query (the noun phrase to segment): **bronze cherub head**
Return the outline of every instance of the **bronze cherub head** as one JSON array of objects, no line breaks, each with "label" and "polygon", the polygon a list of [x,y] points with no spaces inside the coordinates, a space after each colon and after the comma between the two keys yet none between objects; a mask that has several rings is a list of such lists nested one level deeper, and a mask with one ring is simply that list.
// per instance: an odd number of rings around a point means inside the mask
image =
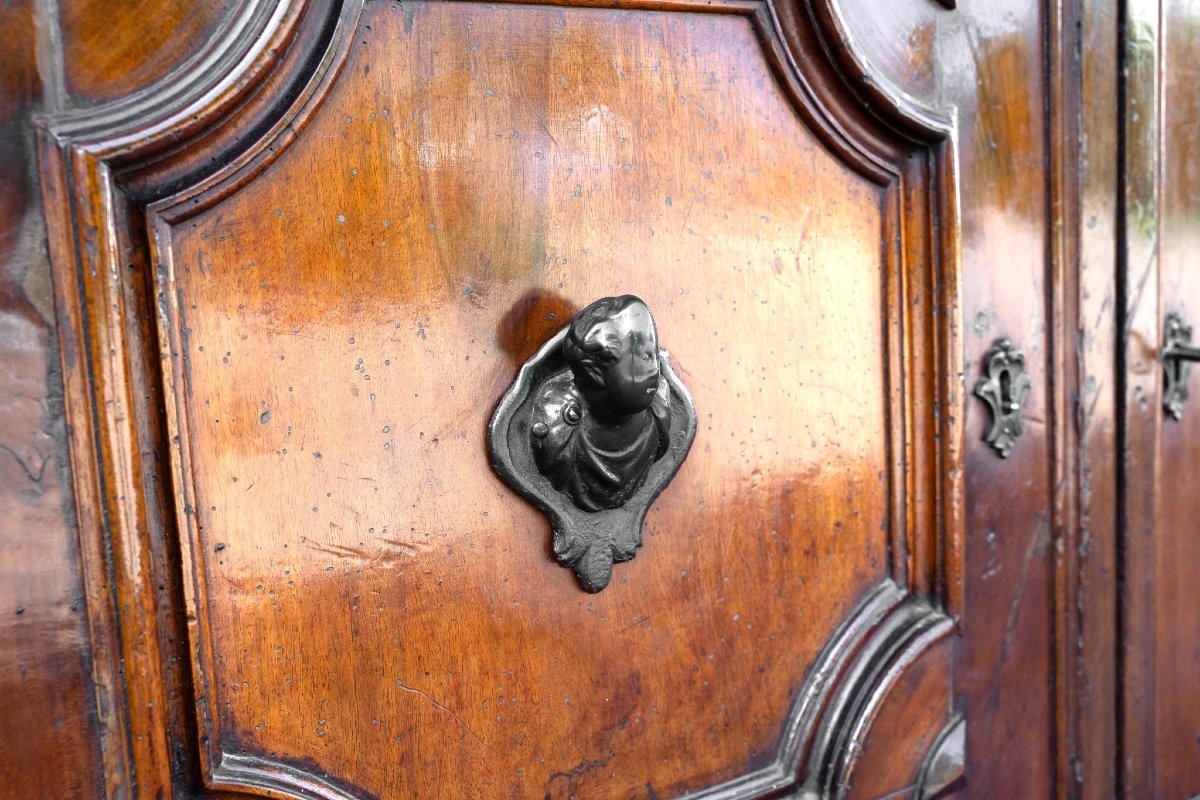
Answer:
[{"label": "bronze cherub head", "polygon": [[696,413],[689,393],[672,370],[666,351],[660,350],[654,320],[645,302],[631,295],[600,298],[580,311],[569,324],[522,366],[516,381],[501,400],[488,431],[493,466],[506,482],[545,512],[553,524],[553,552],[560,563],[575,570],[583,589],[597,592],[609,584],[614,563],[631,559],[642,544],[642,524],[650,505],[679,469],[696,433]]},{"label": "bronze cherub head", "polygon": [[557,490],[569,496],[578,507],[587,511],[619,507],[642,486],[652,463],[665,453],[670,427],[670,389],[659,368],[657,337],[653,319],[645,303],[632,295],[602,298],[580,311],[568,328],[562,347],[562,355],[569,369],[548,381],[539,392],[531,413],[534,457],[539,470]]}]

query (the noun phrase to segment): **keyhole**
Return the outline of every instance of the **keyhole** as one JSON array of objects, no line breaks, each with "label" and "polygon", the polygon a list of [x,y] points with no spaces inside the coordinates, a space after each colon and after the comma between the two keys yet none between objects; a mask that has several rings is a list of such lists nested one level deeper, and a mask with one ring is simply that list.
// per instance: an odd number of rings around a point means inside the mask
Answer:
[{"label": "keyhole", "polygon": [[1008,369],[1004,369],[1000,374],[1000,392],[1003,410],[1008,413],[1016,412],[1020,409],[1020,405],[1015,400],[1013,396],[1012,383],[1011,375]]}]

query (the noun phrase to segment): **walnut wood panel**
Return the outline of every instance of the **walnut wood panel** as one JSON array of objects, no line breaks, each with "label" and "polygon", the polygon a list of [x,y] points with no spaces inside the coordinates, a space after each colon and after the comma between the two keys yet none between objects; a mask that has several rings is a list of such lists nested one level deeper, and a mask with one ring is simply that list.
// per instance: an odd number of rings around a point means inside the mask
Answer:
[{"label": "walnut wood panel", "polygon": [[87,615],[81,598],[82,578],[70,512],[70,490],[48,260],[44,248],[45,233],[38,194],[30,116],[42,104],[44,91],[38,71],[36,4],[31,0],[0,4],[0,225],[0,726],[10,734],[0,739],[0,795],[31,798],[91,797],[102,791],[103,766],[92,716],[92,688],[89,681]]},{"label": "walnut wood panel", "polygon": [[[297,763],[306,756],[346,783],[389,797],[424,785],[431,794],[624,795],[646,785],[667,796],[752,771],[771,756],[785,710],[823,643],[863,591],[886,575],[887,466],[883,372],[836,369],[839,362],[881,364],[880,192],[846,172],[800,133],[743,18],[638,12],[617,23],[609,11],[419,4],[367,7],[340,80],[309,125],[261,177],[197,215],[171,210],[156,234],[165,275],[185,501],[193,507],[191,611],[199,620],[196,668],[219,749]],[[645,297],[703,416],[693,458],[648,516],[646,557],[617,569],[613,591],[589,598],[545,557],[546,526],[491,474],[482,440],[493,404],[528,350],[503,351],[504,335],[541,340],[592,298],[625,291]],[[786,277],[766,283],[775,256],[824,291],[807,295]],[[736,120],[757,113],[764,132],[738,130],[709,116],[720,108]],[[812,555],[792,561],[785,547],[805,539]],[[815,244],[782,250],[784,237],[806,235]],[[644,751],[687,770],[640,763]],[[789,641],[786,658],[771,643]]]},{"label": "walnut wood panel", "polygon": [[[1054,554],[1049,480],[1048,399],[1044,388],[1031,393],[1023,415],[1027,429],[1009,457],[1001,462],[982,439],[986,411],[969,404],[966,440],[966,609],[960,679],[966,728],[966,781],[1000,797],[1044,797],[1054,792],[1054,699],[1049,676],[1053,657],[1051,580]],[[969,207],[963,205],[965,343],[975,365],[996,336],[1007,336],[1027,353],[1029,378],[1034,386],[1047,387],[1046,311],[1046,154],[1043,121],[1045,78],[1041,71],[1043,18],[1030,4],[990,5],[980,26],[987,35],[972,43],[968,31],[959,31],[940,46],[969,65],[950,89],[960,116],[973,122],[963,127],[960,147],[966,153],[961,178],[973,187]],[[996,752],[1012,744],[1020,769],[1006,768]],[[997,263],[1009,264],[1004,277],[994,271]]]},{"label": "walnut wood panel", "polygon": [[[1194,403],[1180,424],[1162,415],[1161,458],[1157,471],[1160,522],[1155,538],[1154,658],[1155,668],[1153,704],[1155,716],[1155,793],[1161,797],[1193,797],[1200,793],[1200,688],[1193,677],[1200,673],[1200,605],[1195,602],[1195,577],[1200,569],[1200,544],[1196,536],[1196,520],[1200,518],[1200,499],[1185,489],[1187,478],[1200,468],[1200,423]],[[1200,189],[1200,102],[1192,78],[1200,47],[1200,1],[1173,0],[1163,3],[1162,59],[1161,200],[1159,220],[1159,308],[1163,314],[1176,312],[1191,320],[1200,317],[1200,270],[1196,267],[1200,250],[1198,193]],[[1135,275],[1137,267],[1131,262],[1129,268]]]},{"label": "walnut wood panel", "polygon": [[[73,454],[89,476],[82,494],[106,515],[86,520],[87,535],[113,541],[124,638],[133,760],[148,787],[181,781],[279,796],[428,796],[673,794],[710,786],[718,796],[761,794],[798,783],[808,792],[837,793],[885,687],[951,624],[937,609],[959,606],[957,493],[958,365],[954,211],[944,127],[869,86],[857,97],[837,77],[862,73],[852,55],[794,61],[840,31],[830,10],[749,4],[633,10],[430,4],[244,11],[262,33],[229,43],[227,69],[244,60],[252,81],[218,70],[180,88],[178,110],[145,102],[45,129],[46,198],[52,217],[81,241],[53,240],[74,427]],[[655,307],[663,337],[702,414],[694,455],[650,514],[644,557],[623,566],[606,593],[588,598],[548,556],[545,523],[487,470],[483,425],[517,364],[592,295],[635,290]],[[175,523],[160,517],[162,464],[138,453],[173,454]],[[158,574],[177,545],[183,575]],[[165,764],[166,748],[199,760]],[[173,148],[180,131],[205,147]],[[162,348],[162,389],[150,359]],[[113,613],[93,591],[92,613]],[[170,547],[149,544],[160,524]],[[870,98],[887,121],[862,112]]]},{"label": "walnut wood panel", "polygon": [[[330,454],[284,462],[306,468],[325,528],[319,545],[343,545],[339,556],[305,544],[293,605],[312,622],[288,621],[304,637],[272,656],[278,626],[242,634],[246,653],[231,653],[226,635],[192,661],[213,608],[227,632],[241,620],[270,618],[273,543],[293,534],[255,493],[309,500],[289,475],[262,482],[243,497],[177,509],[162,375],[172,376],[170,338],[187,328],[157,323],[169,311],[150,238],[208,253],[185,229],[236,206],[243,222],[212,248],[234,263],[184,274],[188,290],[256,306],[224,318],[201,305],[196,329],[228,342],[196,378],[216,384],[225,372],[248,377],[218,386],[244,436],[228,437],[239,479],[283,415],[308,434],[346,429],[340,445],[395,495],[370,502],[454,539],[454,553],[420,550],[420,559],[466,570],[434,590],[452,595],[436,619],[470,619],[468,652],[453,631],[437,630],[442,660],[461,652],[565,682],[571,669],[545,667],[545,650],[488,655],[484,633],[522,628],[523,642],[546,636],[531,612],[552,605],[561,628],[600,631],[599,643],[556,642],[560,653],[608,659],[591,691],[630,674],[633,655],[743,665],[777,654],[781,640],[762,633],[779,609],[810,611],[766,582],[740,590],[754,632],[720,648],[675,617],[697,618],[739,595],[714,591],[710,558],[742,559],[740,576],[767,556],[780,562],[771,577],[806,577],[801,561],[814,557],[785,540],[736,549],[744,530],[764,530],[764,514],[781,514],[776,531],[807,532],[845,510],[879,514],[876,488],[854,498],[828,497],[812,519],[796,495],[816,496],[834,479],[804,472],[789,495],[778,482],[817,462],[813,449],[768,452],[750,438],[700,456],[690,481],[664,497],[639,562],[619,567],[615,598],[589,610],[551,567],[546,530],[521,504],[502,531],[495,507],[515,500],[478,469],[484,415],[516,365],[598,288],[635,279],[656,288],[659,303],[686,278],[692,296],[719,294],[705,320],[744,334],[760,276],[827,278],[813,289],[772,286],[762,297],[787,323],[842,296],[822,233],[804,244],[815,256],[796,272],[764,268],[792,252],[775,227],[797,223],[812,187],[778,174],[807,151],[825,155],[831,238],[864,231],[876,223],[849,213],[891,193],[905,198],[900,254],[886,248],[872,257],[898,268],[851,274],[857,292],[830,320],[807,320],[797,330],[820,340],[825,327],[848,327],[889,275],[931,276],[912,267],[958,238],[953,213],[923,216],[952,185],[941,169],[944,127],[902,97],[953,111],[957,120],[965,313],[968,325],[959,345],[934,349],[932,339],[901,323],[850,343],[858,361],[889,355],[891,377],[905,364],[941,364],[860,414],[866,420],[936,394],[966,416],[963,507],[969,512],[944,539],[926,533],[939,515],[953,520],[954,483],[944,504],[893,486],[880,570],[896,582],[852,584],[845,563],[822,581],[838,585],[851,619],[830,633],[802,630],[771,675],[805,676],[760,692],[719,727],[690,730],[683,706],[644,714],[679,664],[622,683],[612,695],[647,723],[674,714],[672,734],[653,741],[696,750],[701,737],[754,730],[769,746],[725,763],[726,776],[655,766],[640,732],[561,716],[553,767],[538,763],[515,791],[544,796],[659,796],[727,779],[717,796],[798,791],[865,797],[914,792],[914,776],[941,746],[949,707],[967,728],[964,797],[1191,797],[1196,791],[1194,674],[1198,629],[1184,583],[1197,564],[1188,518],[1195,419],[1163,420],[1158,360],[1163,313],[1191,315],[1194,2],[1129,0],[1121,4],[997,1],[950,10],[927,0],[773,5],[648,2],[639,10],[497,7],[484,16],[491,26],[447,35],[441,45],[411,41],[451,27],[450,9],[394,4],[404,22],[353,40],[354,7],[272,3],[17,1],[0,7],[0,714],[13,734],[0,743],[0,793],[14,796],[247,796],[203,786],[253,783],[258,796],[411,796],[424,788],[402,782],[422,762],[481,754],[475,777],[498,762],[463,726],[489,735],[546,711],[466,707],[482,696],[478,681],[442,674],[431,684],[405,684],[430,698],[387,685],[388,720],[361,714],[376,702],[339,685],[346,663],[367,663],[365,645],[407,632],[410,598],[391,580],[419,559],[382,558],[387,542],[347,534],[345,494],[315,486]],[[480,437],[402,453],[430,468],[402,481],[346,404],[315,403],[367,382],[335,340],[274,353],[275,338],[287,343],[297,334],[248,335],[261,315],[303,316],[303,331],[375,320],[378,298],[409,358],[369,373],[379,396],[416,418],[428,390],[412,398],[394,389],[399,376],[425,386],[454,373],[455,393],[428,416]],[[937,371],[973,383],[980,354],[1006,333],[1026,352],[1035,376],[1026,428],[1011,461],[1001,462],[979,441],[980,409],[928,382]],[[553,87],[553,59],[597,67],[590,79],[610,112],[621,101],[650,111],[630,126],[639,134],[665,122],[680,145],[649,163],[662,142],[626,155],[610,117],[563,122],[584,83]],[[717,167],[682,197],[709,186],[686,239],[676,222],[682,195],[654,203],[613,197],[622,188],[682,181],[687,160],[759,149],[771,185],[760,174],[733,181]],[[663,60],[668,75],[709,60],[736,83],[658,102],[641,97],[664,68],[615,71],[628,59],[654,50],[652,11],[671,21],[662,30],[687,46]],[[30,147],[30,108],[71,111],[41,129],[59,328],[51,322]],[[248,680],[266,657],[294,664],[302,643],[339,666],[309,669],[300,689],[252,698]],[[359,108],[390,105],[395,97],[364,97],[372,85],[408,102],[404,134],[376,134],[347,177],[335,149],[349,156],[363,141]],[[758,341],[716,345],[663,331],[671,352],[711,385],[724,367],[720,345],[744,359],[758,353]],[[304,692],[311,711],[322,674],[340,703],[337,734],[305,730],[276,700]],[[609,270],[625,234],[567,263],[560,241],[592,231],[654,228],[655,240]],[[232,276],[260,247],[284,258],[281,237],[295,235],[295,281]],[[659,605],[627,635],[582,626],[641,590]],[[482,596],[472,605],[475,576],[529,570],[501,587],[513,600],[515,582],[539,595],[516,611]],[[730,292],[705,258],[726,252],[734,225],[761,238],[740,237],[750,259]],[[247,207],[252,199],[284,194],[261,185],[296,175],[291,229]],[[426,256],[397,266],[372,252],[361,227],[370,218],[391,219],[389,247]],[[448,510],[422,488],[434,466],[478,491]],[[827,408],[823,441],[829,447],[876,440],[864,424],[843,437],[837,422],[856,412]],[[357,261],[318,262],[315,240],[350,230]],[[299,399],[271,400],[271,419],[250,424],[272,376],[286,376]],[[586,14],[613,14],[601,45],[564,56],[569,36],[599,29]],[[397,720],[423,735],[372,750],[371,729]],[[888,469],[902,471],[897,443],[927,441],[919,419],[907,430],[891,427]],[[53,352],[60,337],[69,411],[70,471]],[[708,551],[702,509],[721,508],[725,544]],[[704,465],[724,456],[720,504],[705,495]],[[767,223],[742,210],[714,217],[721,198],[766,205]],[[491,41],[513,45],[509,60],[461,54]],[[206,459],[192,473],[218,476],[213,448],[227,442],[209,429]],[[467,331],[472,366],[449,353],[451,332]],[[788,425],[808,397],[776,406],[775,431]],[[355,264],[374,263],[371,297],[353,282]],[[388,218],[367,202],[406,199],[412,207]],[[709,403],[755,386],[744,374],[735,388],[708,387]],[[345,742],[347,713],[358,713],[360,748]],[[497,124],[517,140],[479,139],[480,126]],[[711,101],[747,85],[732,113]],[[372,608],[353,593],[370,584],[385,599]],[[227,582],[202,600],[191,578]],[[323,586],[313,609],[294,601],[308,586]],[[674,295],[671,328],[695,311]],[[889,200],[867,212],[886,225],[896,209]],[[915,464],[913,487],[931,487],[933,472]],[[290,724],[291,747],[262,752]],[[688,576],[669,572],[661,559],[687,559]],[[342,347],[391,347],[383,335]],[[585,153],[592,171],[562,176]],[[839,201],[836,190],[862,186],[862,198]],[[747,413],[750,403],[724,402],[724,415]],[[562,13],[563,31],[532,22]],[[889,296],[878,318],[909,304]],[[774,633],[797,631],[807,618],[776,625]],[[370,53],[348,53],[350,42],[367,40]],[[334,132],[327,145],[313,144],[313,131]],[[945,612],[963,617],[951,638]],[[428,56],[424,71],[411,63],[415,49]],[[753,68],[737,77],[726,72],[735,63]],[[507,260],[484,263],[478,255],[500,253]]]},{"label": "walnut wood panel", "polygon": [[[278,65],[283,75],[312,74],[301,67],[331,34],[329,20],[307,16],[291,5],[241,7],[229,34],[216,42],[210,55],[212,70],[188,74],[165,89],[158,87],[139,91],[90,113],[67,115],[48,137],[46,123],[39,129],[41,151],[55,150],[59,136],[87,139],[138,125],[137,148],[120,136],[108,147],[104,164],[81,147],[68,162],[42,158],[42,184],[53,262],[73,264],[77,241],[90,259],[118,257],[120,281],[111,281],[113,271],[55,269],[54,279],[77,518],[97,697],[96,716],[102,739],[108,795],[116,798],[136,790],[143,796],[170,796],[174,787],[197,782],[196,767],[185,758],[170,759],[168,751],[184,754],[196,748],[190,689],[177,541],[167,531],[173,501],[166,444],[160,419],[152,414],[131,417],[133,407],[159,404],[152,304],[146,302],[150,272],[145,237],[126,221],[105,231],[118,238],[97,239],[96,217],[79,240],[74,237],[75,203],[86,210],[94,200],[137,217],[132,200],[153,179],[164,152],[170,152],[175,181],[224,161],[221,137],[192,136],[188,150],[176,147],[184,132],[194,133],[200,116],[187,109],[197,102],[216,116],[237,107],[240,125],[253,129],[280,104],[295,100],[295,86],[263,70],[263,61]],[[138,163],[120,192],[110,191],[112,170]],[[233,82],[225,72],[244,60],[245,68]],[[96,409],[112,409],[110,417],[96,416]],[[231,125],[220,130],[226,136],[239,129]]]},{"label": "walnut wood panel", "polygon": [[1118,235],[1118,120],[1119,58],[1112,44],[1119,41],[1119,13],[1113,4],[1064,3],[1050,15],[1051,148],[1050,219],[1052,286],[1054,418],[1056,565],[1055,590],[1056,771],[1058,796],[1103,799],[1117,796],[1117,641],[1119,462],[1117,405],[1118,299],[1116,274]]},{"label": "walnut wood panel", "polygon": [[[1200,558],[1193,523],[1200,508],[1186,484],[1200,457],[1200,420],[1191,401],[1177,422],[1163,410],[1161,354],[1165,316],[1173,312],[1193,321],[1200,310],[1195,298],[1200,279],[1195,267],[1197,160],[1195,153],[1197,104],[1188,74],[1200,44],[1200,4],[1180,1],[1159,4],[1131,3],[1126,12],[1128,78],[1124,124],[1126,137],[1124,308],[1126,382],[1124,414],[1128,429],[1124,443],[1127,487],[1123,612],[1124,694],[1122,781],[1127,794],[1159,798],[1189,798],[1200,792],[1200,693],[1193,680],[1200,663],[1200,613],[1192,599],[1192,586]],[[1162,108],[1162,114],[1146,114],[1145,108]]]},{"label": "walnut wood panel", "polygon": [[[901,89],[926,102],[952,105],[959,121],[963,277],[964,355],[973,384],[988,346],[999,336],[1006,336],[1025,352],[1033,388],[1023,415],[1025,430],[1009,458],[1002,462],[982,439],[987,413],[982,405],[968,403],[965,445],[964,612],[955,658],[955,707],[964,714],[966,729],[965,797],[1047,797],[1055,794],[1059,772],[1058,696],[1052,676],[1073,676],[1055,667],[1058,620],[1076,606],[1072,596],[1063,607],[1055,604],[1056,550],[1074,546],[1069,522],[1055,515],[1057,502],[1067,503],[1073,488],[1053,472],[1050,448],[1074,427],[1074,412],[1062,417],[1057,398],[1073,398],[1072,387],[1057,380],[1057,371],[1074,363],[1074,345],[1058,350],[1057,337],[1048,333],[1061,309],[1077,301],[1067,277],[1076,274],[1073,256],[1052,250],[1054,240],[1075,227],[1065,216],[1074,187],[1053,188],[1050,170],[1059,167],[1069,174],[1073,165],[1070,139],[1052,129],[1047,111],[1069,114],[1078,52],[1066,39],[1075,32],[1070,3],[1030,3],[1018,0],[960,5],[956,11],[901,12],[903,28],[868,0],[841,3],[854,38],[878,65],[888,64]],[[912,42],[911,65],[934,59],[938,78],[929,85],[916,67],[906,67],[898,41]],[[1114,57],[1098,43],[1089,58]],[[1047,95],[1055,78],[1065,81],[1063,91]],[[1103,328],[1104,314],[1087,315]],[[1088,308],[1102,308],[1103,295]],[[1097,624],[1111,629],[1111,621],[1102,618]]]}]

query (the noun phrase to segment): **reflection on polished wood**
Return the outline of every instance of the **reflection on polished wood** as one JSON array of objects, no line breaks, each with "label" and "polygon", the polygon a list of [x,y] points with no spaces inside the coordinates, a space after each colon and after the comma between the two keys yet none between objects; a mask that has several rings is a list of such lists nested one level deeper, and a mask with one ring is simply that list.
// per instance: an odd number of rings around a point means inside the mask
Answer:
[{"label": "reflection on polished wood", "polygon": [[[101,440],[103,483],[132,489],[108,500],[135,521],[156,498],[137,494],[128,441],[165,441],[177,494],[169,526],[182,558],[182,607],[151,601],[139,565],[120,574],[120,588],[168,634],[186,618],[186,636],[175,641],[191,672],[163,682],[148,658],[130,673],[129,697],[166,696],[162,704],[129,703],[130,725],[147,736],[131,755],[151,778],[169,772],[156,743],[176,742],[209,788],[290,794],[402,796],[415,785],[456,798],[468,787],[518,796],[700,791],[746,796],[797,783],[827,791],[864,763],[860,742],[891,684],[953,628],[943,611],[958,605],[957,418],[936,415],[959,395],[953,190],[947,128],[932,116],[896,104],[885,125],[839,88],[837,55],[793,66],[786,54],[818,42],[816,29],[789,10],[782,40],[761,4],[631,10],[428,3],[347,9],[336,26],[315,5],[282,20],[293,48],[265,48],[257,85],[224,82],[210,150],[243,153],[230,169],[206,173],[191,147],[140,167],[158,141],[66,122],[44,136],[48,205],[62,230],[115,239],[76,252],[55,238],[62,314],[77,329],[118,372],[70,372],[75,409],[146,382],[127,413],[76,429],[76,453]],[[585,597],[547,555],[545,522],[490,473],[483,434],[491,408],[519,364],[582,303],[620,289],[644,298],[671,339],[671,359],[703,410],[692,455],[649,514],[645,529],[660,558],[631,562],[602,596]],[[96,176],[127,158],[119,189],[145,192],[151,252],[139,250],[140,195],[71,194],[64,175],[78,163],[74,186],[110,191]],[[129,337],[109,300],[160,310],[158,335]],[[156,269],[108,285],[90,280],[112,253]],[[143,532],[123,522],[113,536],[133,554]],[[917,709],[938,730],[949,712],[936,701]],[[151,369],[151,347],[161,348],[161,385]],[[323,62],[301,57],[327,47]]]},{"label": "reflection on polished wood", "polygon": [[[1200,791],[1196,709],[1195,496],[1166,481],[1195,471],[1200,414],[1164,421],[1159,361],[1166,314],[1197,318],[1194,58],[1200,10],[1197,0],[936,3],[932,0],[656,0],[538,3],[13,0],[0,5],[0,665],[0,793],[21,797],[592,798],[839,796],[867,800],[938,790],[962,797],[1189,797]],[[603,593],[589,596],[554,561],[549,524],[490,472],[484,425],[519,367],[593,298],[627,291],[646,299],[701,413],[693,452],[646,518],[644,556],[620,567]],[[982,438],[987,417],[972,394],[987,347],[1002,334],[1022,347],[1031,381],[1021,441],[1003,462]]]}]

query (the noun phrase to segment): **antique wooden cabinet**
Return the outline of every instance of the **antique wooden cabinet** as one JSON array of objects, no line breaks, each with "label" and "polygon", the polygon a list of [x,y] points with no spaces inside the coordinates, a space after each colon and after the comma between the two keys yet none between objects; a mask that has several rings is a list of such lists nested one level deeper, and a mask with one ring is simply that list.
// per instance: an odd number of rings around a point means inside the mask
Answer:
[{"label": "antique wooden cabinet", "polygon": [[935,2],[923,0],[567,0],[549,3],[361,0],[144,1],[126,6],[63,0],[4,8],[4,251],[0,444],[0,691],[9,733],[0,744],[0,796],[18,798],[862,798],[1200,797],[1200,608],[1188,588],[1200,562],[1189,477],[1200,456],[1200,408],[1186,400],[1198,274],[1195,53],[1200,5],[1189,0]]}]

